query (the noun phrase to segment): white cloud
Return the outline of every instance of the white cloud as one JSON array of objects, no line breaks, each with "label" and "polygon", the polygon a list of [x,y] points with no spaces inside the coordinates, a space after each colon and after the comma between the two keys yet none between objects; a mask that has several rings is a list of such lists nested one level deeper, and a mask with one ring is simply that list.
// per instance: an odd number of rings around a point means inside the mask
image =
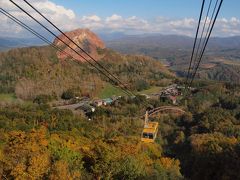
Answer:
[{"label": "white cloud", "polygon": [[[58,5],[49,0],[32,0],[33,7],[35,7],[46,16],[59,27],[65,31],[68,31],[77,28],[88,28],[96,31],[113,32],[124,32],[128,34],[145,33],[179,34],[193,36],[196,31],[197,23],[197,19],[189,18],[176,19],[165,17],[157,17],[153,19],[148,20],[134,16],[128,17],[122,17],[121,15],[115,14],[108,17],[100,17],[95,14],[87,16],[77,17],[73,10]],[[218,19],[214,28],[213,36],[219,36],[240,35],[240,19],[236,17],[232,17],[230,18],[224,18]],[[3,15],[0,15],[1,26],[0,31],[0,35],[9,36],[26,36],[26,31],[25,31]],[[0,0],[0,6],[3,7],[15,16],[40,32],[45,32],[40,26],[35,23],[17,8],[9,1]],[[48,24],[35,12],[30,8],[21,0],[15,0],[15,1],[39,20],[45,24]],[[208,17],[207,22],[210,23],[210,19]]]},{"label": "white cloud", "polygon": [[117,21],[121,21],[124,19],[122,17],[116,14],[114,14],[111,16],[106,18],[107,23],[108,22]]},{"label": "white cloud", "polygon": [[235,26],[238,26],[240,24],[240,20],[235,17],[232,17],[230,20],[231,24]]},{"label": "white cloud", "polygon": [[91,15],[93,16],[83,16],[82,20],[85,21],[91,21],[100,22],[101,20],[101,18],[95,15]]},{"label": "white cloud", "polygon": [[240,35],[240,19],[239,19],[235,17],[231,17],[233,18],[225,19],[227,18],[222,18],[217,20],[215,28],[213,33],[223,36],[229,36]]},{"label": "white cloud", "polygon": [[[70,9],[66,9],[65,7],[57,5],[54,3],[48,0],[34,0],[30,3],[57,25],[63,27],[63,29],[67,30],[68,29],[69,30],[76,27],[73,22],[75,21],[76,17],[75,13]],[[2,0],[0,2],[0,7],[2,7],[11,14],[16,17],[20,20],[27,24],[32,26],[32,27],[37,29],[40,31],[44,31],[38,25],[13,4],[10,1]],[[0,34],[4,34],[7,36],[24,36],[25,32],[22,28],[17,28],[15,22],[14,24],[12,20],[5,18],[5,16],[1,14],[0,17],[1,25]],[[42,22],[47,22],[42,18],[22,0],[15,0],[14,2],[20,6],[28,12],[34,17],[38,20]],[[71,23],[66,23],[66,22],[70,22]]]},{"label": "white cloud", "polygon": [[[56,18],[63,17],[70,19],[72,19],[76,18],[75,14],[71,9],[67,9],[64,7],[56,4],[48,0],[34,0],[30,3],[35,7],[41,12],[46,15],[47,15],[53,19],[56,17]],[[4,7],[4,9],[11,12],[12,13],[17,13],[21,12],[21,10],[17,8],[14,4],[9,1],[4,0],[6,1],[1,1],[0,4],[1,7]],[[21,0],[15,0],[14,2],[20,6],[31,14],[36,15],[35,11],[23,1]]]},{"label": "white cloud", "polygon": [[177,20],[173,20],[169,22],[170,26],[172,26],[174,28],[183,27],[188,28],[192,28],[195,24],[195,20],[192,18],[185,18],[183,19]]},{"label": "white cloud", "polygon": [[72,19],[76,18],[75,14],[72,10],[68,9],[67,9],[62,6],[57,5],[49,1],[42,2],[41,0],[41,2],[37,2],[35,3],[35,7],[38,7],[39,11],[46,14],[54,16],[51,18],[55,19],[53,18],[58,18],[63,16],[68,18],[69,19],[74,20]]}]

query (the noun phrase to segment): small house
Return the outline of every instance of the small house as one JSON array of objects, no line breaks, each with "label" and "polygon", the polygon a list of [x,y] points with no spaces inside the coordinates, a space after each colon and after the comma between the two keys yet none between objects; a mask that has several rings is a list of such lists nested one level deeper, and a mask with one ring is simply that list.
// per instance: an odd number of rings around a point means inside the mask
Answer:
[{"label": "small house", "polygon": [[113,99],[111,98],[105,98],[107,99],[103,99],[103,105],[109,105],[113,103]]},{"label": "small house", "polygon": [[169,98],[174,105],[178,104],[177,103],[177,99],[176,96],[169,96]]},{"label": "small house", "polygon": [[99,107],[101,106],[104,105],[103,100],[95,100],[95,102],[94,100],[92,104],[94,105],[92,106]]}]

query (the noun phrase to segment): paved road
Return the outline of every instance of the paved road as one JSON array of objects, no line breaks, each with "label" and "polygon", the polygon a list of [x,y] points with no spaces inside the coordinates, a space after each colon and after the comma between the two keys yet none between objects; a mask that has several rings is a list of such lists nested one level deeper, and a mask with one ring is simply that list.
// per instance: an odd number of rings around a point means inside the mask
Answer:
[{"label": "paved road", "polygon": [[73,111],[77,108],[84,105],[85,104],[87,103],[85,102],[79,102],[81,103],[72,104],[68,105],[58,106],[55,108],[62,109],[68,109]]}]

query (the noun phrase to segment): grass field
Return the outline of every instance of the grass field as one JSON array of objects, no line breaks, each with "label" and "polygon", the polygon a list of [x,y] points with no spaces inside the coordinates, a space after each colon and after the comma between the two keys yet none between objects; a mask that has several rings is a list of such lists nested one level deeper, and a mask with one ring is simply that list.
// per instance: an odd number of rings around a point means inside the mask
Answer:
[{"label": "grass field", "polygon": [[121,96],[126,94],[119,88],[117,88],[109,84],[108,84],[99,92],[98,97],[102,99],[107,98],[109,98],[115,95],[116,96]]},{"label": "grass field", "polygon": [[137,94],[148,94],[157,93],[162,90],[162,87],[160,87],[154,86],[150,88],[150,89],[142,91],[141,91]]},{"label": "grass field", "polygon": [[[116,88],[113,86],[109,84],[108,84],[99,92],[98,97],[102,99],[111,97],[115,95],[116,96],[124,96],[122,95],[126,96],[126,95],[121,89],[117,88]],[[156,93],[160,91],[161,91],[162,87],[158,87],[154,86],[150,88],[150,89],[142,91],[136,93],[136,92],[133,93],[137,94],[149,94]]]},{"label": "grass field", "polygon": [[237,60],[233,60],[223,59],[224,58],[220,59],[213,60],[210,62],[217,63],[222,63],[228,65],[233,65],[240,66],[240,62]]},{"label": "grass field", "polygon": [[13,102],[17,100],[17,99],[14,94],[0,94],[0,103],[1,101],[4,102]]}]

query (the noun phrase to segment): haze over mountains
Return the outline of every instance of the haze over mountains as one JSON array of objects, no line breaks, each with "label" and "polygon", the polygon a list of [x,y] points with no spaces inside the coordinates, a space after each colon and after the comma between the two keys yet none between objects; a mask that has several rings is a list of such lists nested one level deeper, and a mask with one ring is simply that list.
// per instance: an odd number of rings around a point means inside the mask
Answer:
[{"label": "haze over mountains", "polygon": [[[119,47],[134,45],[152,48],[152,47],[157,48],[155,47],[162,48],[172,48],[191,49],[193,44],[193,38],[188,36],[176,35],[149,34],[129,35],[122,33],[97,33],[101,39],[105,42],[107,47],[119,50],[124,52],[123,48]],[[17,47],[21,47],[35,45],[41,45],[44,43],[36,37],[28,38],[18,38],[0,37],[0,48],[4,50],[4,47],[12,48]],[[232,36],[228,37],[214,37],[209,40],[208,48],[212,49],[215,48],[240,48],[240,36]],[[50,35],[47,39],[54,40]],[[126,48],[129,51],[133,51],[132,49]]]},{"label": "haze over mountains", "polygon": [[2,51],[15,48],[21,47],[25,47],[37,45],[42,45],[43,43],[40,39],[36,38],[16,38],[4,37],[0,37],[0,51]]},{"label": "haze over mountains", "polygon": [[[138,47],[149,48],[147,49],[156,48],[167,48],[191,50],[192,48],[194,39],[193,38],[188,36],[174,35],[151,34],[150,34],[144,34],[140,35],[124,35],[116,37],[116,36],[111,39],[107,35],[101,37],[105,37],[105,40],[108,47],[122,51],[124,51],[122,46],[131,46],[133,45]],[[219,49],[240,48],[240,36],[233,36],[229,37],[216,37],[210,38],[208,46],[208,49]],[[127,51],[132,51],[132,49],[126,48],[127,50],[124,50],[128,53]]]}]

